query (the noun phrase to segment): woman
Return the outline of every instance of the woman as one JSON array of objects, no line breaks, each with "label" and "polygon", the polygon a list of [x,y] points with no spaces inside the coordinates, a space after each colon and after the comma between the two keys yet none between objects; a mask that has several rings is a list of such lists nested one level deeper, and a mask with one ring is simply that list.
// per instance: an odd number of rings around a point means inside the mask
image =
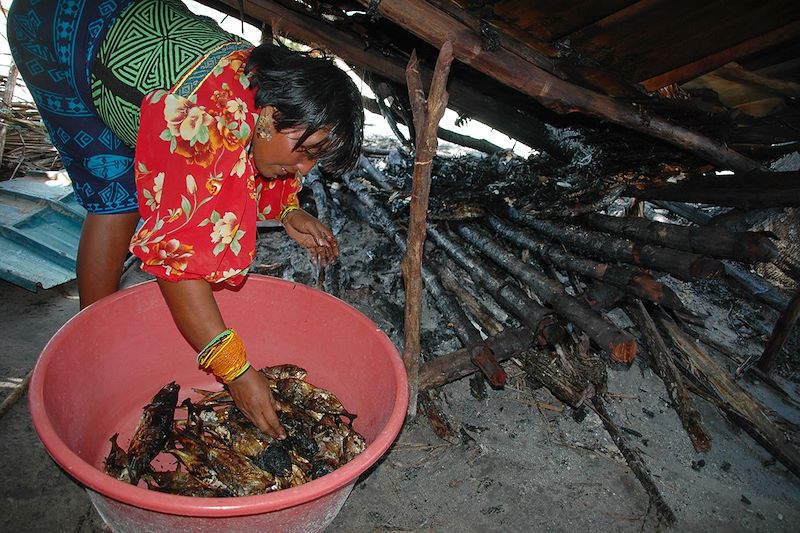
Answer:
[{"label": "woman", "polygon": [[338,244],[331,231],[299,207],[300,178],[318,163],[328,171],[342,172],[355,165],[362,140],[363,115],[358,88],[332,61],[270,45],[253,46],[219,28],[212,20],[192,14],[179,0],[121,0],[95,3],[64,0],[49,3],[15,0],[8,13],[8,36],[12,54],[73,183],[77,198],[88,211],[79,246],[77,274],[81,308],[117,290],[127,249],[142,260],[142,269],[156,276],[164,298],[180,330],[199,353],[197,363],[227,385],[238,407],[261,429],[275,438],[285,438],[266,378],[248,365],[241,339],[227,327],[212,295],[213,284],[241,284],[255,253],[256,219],[280,219],[289,235],[311,253],[312,260],[324,265],[338,257]]}]

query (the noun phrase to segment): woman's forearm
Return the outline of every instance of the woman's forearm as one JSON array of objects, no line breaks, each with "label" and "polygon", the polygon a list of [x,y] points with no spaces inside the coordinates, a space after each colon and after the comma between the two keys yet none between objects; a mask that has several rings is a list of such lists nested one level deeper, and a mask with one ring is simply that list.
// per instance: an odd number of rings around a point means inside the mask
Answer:
[{"label": "woman's forearm", "polygon": [[204,280],[187,280],[175,282],[158,279],[158,283],[163,296],[180,331],[194,347],[198,351],[204,347],[216,336],[227,328],[212,293],[211,285]]}]

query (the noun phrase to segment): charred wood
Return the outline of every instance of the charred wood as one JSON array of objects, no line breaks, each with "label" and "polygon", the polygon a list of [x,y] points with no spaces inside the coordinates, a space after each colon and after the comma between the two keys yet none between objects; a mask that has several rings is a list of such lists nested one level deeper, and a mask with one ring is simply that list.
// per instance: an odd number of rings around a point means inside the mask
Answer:
[{"label": "charred wood", "polygon": [[418,397],[419,405],[429,420],[436,435],[441,439],[451,442],[456,439],[456,433],[453,429],[453,427],[448,418],[444,413],[439,405],[439,403],[434,397],[430,390],[420,390]]},{"label": "charred wood", "polygon": [[[695,338],[707,347],[723,355],[739,366],[741,366],[744,361],[738,353],[735,353],[705,332],[689,326],[685,324],[681,324],[683,328]],[[784,403],[795,408],[800,408],[800,399],[795,399],[790,393],[785,390],[783,386],[770,375],[762,371],[756,366],[751,366],[747,371],[747,375],[751,375],[771,388]],[[735,378],[743,377],[734,373]]]},{"label": "charred wood", "polygon": [[615,308],[621,303],[626,295],[618,288],[609,284],[594,280],[588,287],[586,291],[582,294],[582,299],[584,299],[591,309],[596,311],[609,310]]},{"label": "charred wood", "polygon": [[760,356],[746,360],[736,371],[736,375],[740,376],[752,366],[757,365],[760,370],[768,374],[774,366],[775,361],[800,317],[800,290],[798,290],[793,297],[785,310],[776,323],[764,350]]},{"label": "charred wood", "polygon": [[441,266],[427,258],[426,262],[431,268],[422,267],[422,272],[425,279],[425,289],[430,295],[434,303],[448,323],[448,327],[454,330],[456,335],[465,347],[482,343],[482,336],[471,321],[457,301],[443,286],[437,277],[441,274]]},{"label": "charred wood", "polygon": [[753,273],[738,265],[724,260],[725,277],[734,282],[734,285],[741,287],[749,295],[755,299],[781,312],[785,310],[789,304],[789,298],[767,281],[757,274]]},{"label": "charred wood", "polygon": [[567,270],[567,275],[574,292],[578,296],[580,295],[585,291],[576,273],[571,270]]},{"label": "charred wood", "polygon": [[571,321],[591,338],[598,346],[607,351],[615,361],[629,363],[634,359],[637,349],[635,340],[599,315],[568,294],[558,282],[553,281],[524,264],[512,254],[495,243],[491,236],[481,229],[465,226],[461,226],[458,230],[463,237],[490,258],[532,288],[541,299],[553,307],[557,314]]},{"label": "charred wood", "polygon": [[577,409],[584,405],[588,399],[602,393],[606,390],[607,379],[606,368],[601,360],[590,358],[586,350],[588,345],[580,343],[575,343],[566,348],[558,347],[554,350],[528,348],[518,358],[527,374],[549,390],[555,397],[573,408]]},{"label": "charred wood", "polygon": [[634,474],[643,486],[656,510],[659,517],[668,525],[674,524],[676,518],[673,512],[662,496],[650,473],[649,469],[639,453],[628,443],[628,439],[612,419],[600,397],[593,397],[591,401],[595,411]]},{"label": "charred wood", "polygon": [[703,350],[669,317],[662,311],[657,311],[656,319],[671,341],[681,362],[680,368],[698,382],[716,400],[716,404],[737,424],[741,427],[791,471],[800,477],[800,452],[797,448],[768,416],[766,408],[745,391]]},{"label": "charred wood", "polygon": [[541,259],[552,263],[562,269],[580,274],[593,279],[611,284],[637,296],[671,308],[681,309],[683,306],[675,293],[668,287],[657,281],[648,273],[640,268],[623,265],[617,265],[598,262],[576,256],[557,247],[537,239],[520,229],[510,226],[497,217],[491,216],[486,219],[490,227],[504,237],[514,243],[529,250]]},{"label": "charred wood", "polygon": [[699,413],[695,407],[689,393],[666,345],[649,313],[640,300],[637,300],[627,307],[628,314],[638,326],[657,373],[664,383],[674,408],[696,451],[701,452],[708,451],[711,447],[711,439],[704,427]]},{"label": "charred wood", "polygon": [[709,227],[720,228],[735,232],[743,231],[747,231],[762,222],[770,218],[778,216],[784,211],[778,208],[758,210],[744,210],[735,208],[713,216],[704,224],[698,224]]},{"label": "charred wood", "polygon": [[362,153],[368,156],[379,156],[384,157],[390,154],[392,150],[388,148],[384,148],[364,145],[362,148]]},{"label": "charred wood", "polygon": [[713,216],[701,210],[682,202],[675,202],[659,200],[649,200],[648,202],[656,206],[667,210],[679,216],[692,223],[702,226],[708,223],[713,217]]},{"label": "charred wood", "polygon": [[[576,408],[582,405],[599,391],[605,390],[606,380],[605,368],[599,360],[591,360],[577,348],[574,352],[565,352],[557,353],[553,350],[541,349],[531,346],[532,332],[526,328],[506,329],[495,337],[487,339],[487,344],[496,356],[498,361],[504,361],[513,357],[518,357],[527,373],[551,391],[556,398]],[[420,391],[438,387],[467,376],[477,371],[469,359],[469,354],[465,348],[451,353],[443,355],[424,364],[420,371]]]},{"label": "charred wood", "polygon": [[368,158],[362,155],[359,159],[359,165],[367,174],[371,178],[373,182],[385,191],[390,192],[393,190],[380,171],[375,168]]},{"label": "charred wood", "polygon": [[770,188],[754,187],[750,188],[718,187],[693,187],[681,185],[664,185],[640,190],[629,188],[624,191],[622,195],[650,201],[655,200],[706,204],[722,206],[738,207],[744,209],[753,209],[777,207],[800,206],[800,185],[788,184],[779,188]]},{"label": "charred wood", "polygon": [[449,261],[443,265],[431,261],[431,264],[445,289],[451,292],[476,320],[487,336],[494,336],[504,329],[503,325],[487,312],[484,310],[484,306],[468,291],[463,286],[464,281],[457,278],[454,272],[455,266]]},{"label": "charred wood", "polygon": [[579,226],[538,219],[512,208],[508,208],[510,218],[524,223],[534,229],[576,251],[582,255],[587,255],[605,260],[617,260],[672,274],[682,280],[689,281],[714,277],[722,273],[722,264],[718,260],[695,254],[648,244],[640,245],[629,240],[586,229]]},{"label": "charred wood", "polygon": [[[457,261],[465,269],[470,273],[474,281],[486,289],[497,302],[524,324],[551,345],[561,342],[565,336],[564,328],[555,321],[552,311],[543,307],[526,296],[522,290],[495,275],[485,263],[475,256],[468,254],[463,247],[434,226],[429,226],[428,233],[435,243]],[[400,231],[390,219],[384,208],[377,205],[365,184],[348,174],[346,183],[358,196],[363,203],[370,206],[370,217],[380,219],[375,227],[390,228],[389,232],[397,243]],[[369,165],[373,170],[368,172],[369,176],[382,188],[388,192],[395,192],[384,175]]]},{"label": "charred wood", "polygon": [[[443,252],[440,251],[438,257],[442,262],[445,268],[452,273],[457,280],[465,280],[459,285],[465,292],[470,293],[473,297],[481,306],[485,315],[492,319],[492,323],[497,325],[504,330],[507,327],[517,327],[517,320],[498,303],[496,299],[489,294],[479,282],[476,282],[474,278],[464,269]],[[429,227],[429,237],[430,235],[431,225]],[[481,322],[481,328],[485,324]],[[490,325],[486,326],[490,328],[494,326]],[[496,333],[490,333],[491,336]],[[475,316],[480,319],[480,316]]]},{"label": "charred wood", "polygon": [[[788,306],[789,298],[761,277],[730,261],[722,261],[726,280],[732,281],[734,285],[745,290],[749,296],[781,312]],[[680,203],[668,202],[654,202],[654,204],[664,208],[690,221],[700,225],[706,224],[711,220],[711,216],[695,207]]]},{"label": "charred wood", "polygon": [[637,242],[648,242],[663,246],[718,258],[729,259],[749,263],[774,260],[778,255],[778,249],[765,232],[734,232],[708,227],[696,228],[652,221],[640,218],[625,218],[596,214],[587,214],[579,220],[596,229],[630,238]]},{"label": "charred wood", "polygon": [[364,205],[366,209],[359,210],[359,214],[366,220],[369,225],[383,232],[396,243],[401,252],[405,253],[406,247],[406,239],[404,233],[391,218],[389,214],[383,206],[377,201],[373,195],[375,188],[353,173],[343,174],[343,180],[348,189],[355,194],[360,203]]},{"label": "charred wood", "polygon": [[775,325],[771,335],[758,364],[758,368],[765,372],[769,373],[775,364],[775,360],[792,331],[800,315],[800,290],[798,290]]},{"label": "charred wood", "polygon": [[[305,181],[312,189],[317,211],[317,216],[320,221],[331,229],[331,231],[335,231],[333,212],[334,208],[329,191],[322,181],[319,170],[313,170],[305,177]],[[317,288],[335,296],[339,298],[341,294],[340,269],[340,261],[335,261],[320,270]]]},{"label": "charred wood", "polygon": [[433,274],[423,267],[423,274],[425,278],[425,288],[433,297],[434,302],[448,321],[448,325],[454,329],[463,346],[467,349],[471,360],[483,373],[489,383],[494,387],[501,387],[505,384],[506,378],[505,371],[500,367],[491,350],[484,342],[480,332],[470,320],[467,315],[457,302],[444,288],[434,274],[441,276],[443,269],[438,263],[428,260],[433,269]]},{"label": "charred wood", "polygon": [[437,131],[437,136],[442,140],[491,155],[497,152],[503,151],[504,149],[484,139],[479,139],[447,130],[440,127]]},{"label": "charred wood", "polygon": [[628,465],[645,490],[650,500],[655,507],[660,520],[667,524],[673,524],[675,520],[674,513],[664,500],[646,464],[638,451],[628,443],[628,439],[609,413],[602,398],[602,393],[605,389],[606,374],[604,366],[598,361],[592,361],[575,345],[575,350],[570,354],[527,349],[521,357],[527,372],[541,382],[557,398],[571,406],[577,408],[585,402],[589,403],[597,414]]},{"label": "charred wood", "polygon": [[[462,343],[468,347],[471,356],[476,357],[476,364],[483,364],[488,361],[484,366],[489,373],[487,379],[501,387],[504,378],[497,374],[497,368],[493,366],[489,354],[485,354],[485,346],[480,335],[469,320],[460,306],[456,304],[443,288],[435,275],[428,269],[420,265],[421,276],[425,281],[425,289],[434,297],[433,301],[442,314],[454,327],[456,333]],[[383,232],[394,241],[401,251],[406,252],[408,248],[406,239],[403,232],[391,219],[388,213],[382,206],[378,204],[370,193],[367,185],[351,173],[343,177],[345,183],[367,209],[355,209],[370,225]]]},{"label": "charred wood", "polygon": [[[434,273],[422,265],[421,274],[425,282],[425,289],[433,298],[433,302],[439,311],[453,329],[469,354],[468,364],[472,364],[473,370],[486,369],[488,379],[492,379],[491,383],[501,386],[504,382],[504,376],[498,373],[498,368],[491,354],[484,353],[486,349],[482,338],[462,309],[444,289]],[[403,232],[391,220],[386,212],[374,202],[363,184],[358,184],[357,180],[351,175],[346,175],[345,179],[351,191],[356,192],[363,207],[355,206],[356,212],[369,224],[393,239],[401,251],[406,251],[406,243]],[[484,367],[475,366],[480,364]]]},{"label": "charred wood", "polygon": [[[725,213],[715,216],[707,224],[714,227],[723,227],[732,231],[760,230],[765,231],[775,239],[779,256],[770,263],[795,282],[800,283],[800,237],[800,210],[788,208],[744,211],[737,209],[732,209]],[[762,274],[767,275],[771,272],[762,272],[768,268],[761,268]]]},{"label": "charred wood", "polygon": [[[419,377],[419,390],[423,391],[441,386],[470,375],[478,370],[470,359],[470,354],[466,347],[462,349],[443,355],[424,363],[420,368]],[[496,336],[486,339],[486,343],[494,354],[499,363],[519,354],[533,343],[535,336],[533,332],[526,328],[505,329]]]},{"label": "charred wood", "polygon": [[563,341],[566,335],[564,329],[555,320],[552,311],[544,307],[527,296],[522,290],[496,275],[482,260],[467,252],[461,244],[435,227],[431,226],[428,231],[429,237],[444,251],[470,273],[474,281],[484,287],[504,309],[512,314],[523,324],[549,344],[553,346]]},{"label": "charred wood", "polygon": [[401,113],[396,106],[388,105],[386,101],[393,102],[397,97],[392,86],[389,82],[383,81],[378,76],[374,76],[370,73],[365,73],[364,79],[376,96],[376,100],[372,100],[365,96],[361,96],[365,109],[382,116],[389,126],[395,136],[401,144],[409,148],[413,148],[413,140],[415,136],[413,125],[409,127],[409,135],[413,138],[408,140],[398,127],[398,120],[407,126],[411,122],[405,117],[408,117],[408,109],[403,109]]}]

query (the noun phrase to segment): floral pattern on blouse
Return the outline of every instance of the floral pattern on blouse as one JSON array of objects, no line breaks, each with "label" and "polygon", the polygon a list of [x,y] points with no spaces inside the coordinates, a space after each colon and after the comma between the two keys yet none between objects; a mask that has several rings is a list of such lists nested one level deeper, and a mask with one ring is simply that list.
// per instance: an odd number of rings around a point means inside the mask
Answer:
[{"label": "floral pattern on blouse", "polygon": [[175,281],[186,279],[204,279],[213,283],[224,282],[235,285],[242,281],[255,255],[256,220],[277,219],[285,207],[299,205],[297,194],[301,187],[301,180],[292,174],[269,180],[258,174],[249,153],[257,111],[244,67],[248,52],[237,51],[224,58],[188,98],[163,90],[156,90],[146,96],[142,104],[134,167],[142,225],[131,240],[131,252],[142,260],[142,269],[160,278]]}]

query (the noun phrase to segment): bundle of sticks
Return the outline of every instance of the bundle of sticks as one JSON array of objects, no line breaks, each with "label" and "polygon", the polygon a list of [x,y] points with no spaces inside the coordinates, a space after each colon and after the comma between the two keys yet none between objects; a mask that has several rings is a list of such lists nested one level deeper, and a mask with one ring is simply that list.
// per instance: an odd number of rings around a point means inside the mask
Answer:
[{"label": "bundle of sticks", "polygon": [[53,146],[36,107],[31,103],[16,101],[8,103],[2,103],[3,107],[0,111],[3,126],[5,142],[0,163],[0,178],[12,178],[31,171],[54,171],[62,169],[63,165],[57,152]]}]

